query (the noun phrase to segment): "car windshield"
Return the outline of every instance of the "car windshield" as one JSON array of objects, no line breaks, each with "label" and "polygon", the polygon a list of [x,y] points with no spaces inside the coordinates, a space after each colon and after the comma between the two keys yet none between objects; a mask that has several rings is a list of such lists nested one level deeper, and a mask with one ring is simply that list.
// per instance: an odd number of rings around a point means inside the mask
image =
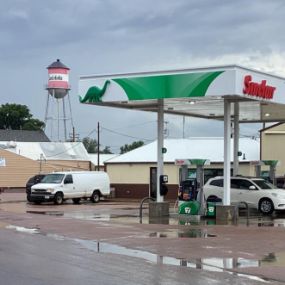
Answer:
[{"label": "car windshield", "polygon": [[259,179],[255,179],[257,180],[251,180],[256,184],[262,189],[275,189],[276,187],[274,185],[267,181]]},{"label": "car windshield", "polygon": [[50,174],[46,176],[42,179],[41,183],[52,183],[56,184],[61,183],[64,177],[64,174]]}]

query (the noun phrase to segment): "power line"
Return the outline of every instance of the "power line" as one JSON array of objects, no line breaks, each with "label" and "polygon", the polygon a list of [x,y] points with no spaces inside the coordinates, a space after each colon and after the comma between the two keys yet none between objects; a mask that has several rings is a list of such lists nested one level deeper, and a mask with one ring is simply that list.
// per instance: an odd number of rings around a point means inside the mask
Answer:
[{"label": "power line", "polygon": [[151,120],[153,121],[148,121],[143,123],[131,125],[116,129],[117,130],[119,130],[129,128],[141,126],[146,125],[151,123],[155,123],[158,121],[155,120]]},{"label": "power line", "polygon": [[126,137],[128,137],[133,139],[137,139],[147,141],[153,141],[153,139],[149,139],[136,137],[121,133],[107,128],[101,127],[103,129],[111,133],[112,133]]}]

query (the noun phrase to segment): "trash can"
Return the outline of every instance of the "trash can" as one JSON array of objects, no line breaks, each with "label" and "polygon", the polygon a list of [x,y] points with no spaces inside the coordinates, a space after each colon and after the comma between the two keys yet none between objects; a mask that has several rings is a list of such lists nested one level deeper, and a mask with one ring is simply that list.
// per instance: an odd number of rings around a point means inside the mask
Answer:
[{"label": "trash can", "polygon": [[214,202],[207,202],[207,210],[206,215],[209,217],[215,217],[216,215],[216,203]]},{"label": "trash can", "polygon": [[179,214],[192,215],[198,215],[198,214],[200,207],[200,203],[196,201],[189,201],[187,202],[183,202],[179,207]]}]

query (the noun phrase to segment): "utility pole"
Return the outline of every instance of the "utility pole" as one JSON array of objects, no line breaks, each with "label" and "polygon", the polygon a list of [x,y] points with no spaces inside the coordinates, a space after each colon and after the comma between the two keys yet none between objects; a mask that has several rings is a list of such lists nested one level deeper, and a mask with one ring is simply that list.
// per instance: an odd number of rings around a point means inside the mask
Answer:
[{"label": "utility pole", "polygon": [[98,121],[97,128],[97,171],[100,171],[100,124]]},{"label": "utility pole", "polygon": [[72,131],[73,129],[72,138],[72,142],[75,142],[75,128],[73,126]]},{"label": "utility pole", "polygon": [[185,137],[185,116],[183,116],[183,140]]}]

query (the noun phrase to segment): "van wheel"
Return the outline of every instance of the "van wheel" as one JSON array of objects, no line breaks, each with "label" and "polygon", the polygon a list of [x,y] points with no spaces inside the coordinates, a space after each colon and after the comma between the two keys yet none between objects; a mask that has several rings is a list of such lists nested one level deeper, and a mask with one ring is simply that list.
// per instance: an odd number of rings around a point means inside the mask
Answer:
[{"label": "van wheel", "polygon": [[79,198],[73,198],[72,200],[74,204],[79,204],[81,199]]},{"label": "van wheel", "polygon": [[59,205],[61,205],[63,202],[63,194],[61,193],[56,193],[56,194],[54,198],[54,204]]},{"label": "van wheel", "polygon": [[100,192],[96,190],[97,191],[94,191],[91,197],[91,201],[94,203],[98,203],[100,200]]}]

